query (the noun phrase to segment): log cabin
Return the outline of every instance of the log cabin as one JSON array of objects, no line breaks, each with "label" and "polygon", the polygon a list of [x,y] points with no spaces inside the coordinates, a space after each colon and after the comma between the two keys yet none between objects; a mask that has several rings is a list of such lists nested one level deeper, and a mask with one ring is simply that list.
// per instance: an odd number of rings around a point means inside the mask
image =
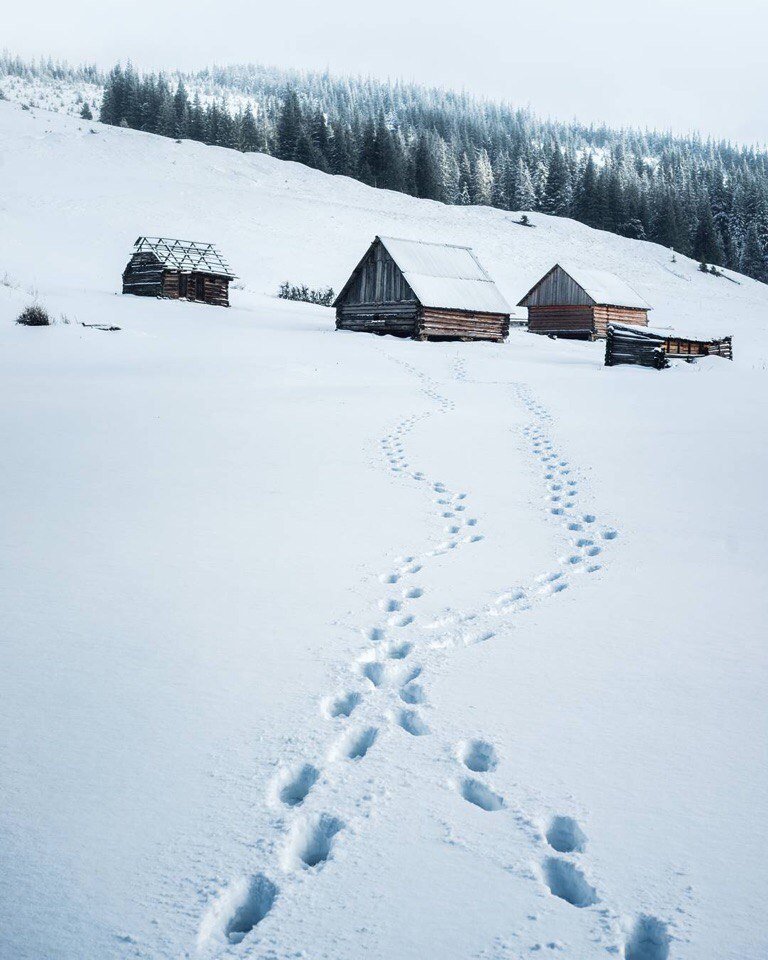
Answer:
[{"label": "log cabin", "polygon": [[682,359],[690,362],[702,356],[718,356],[733,360],[731,336],[718,339],[697,338],[679,336],[668,330],[638,327],[611,322],[608,327],[606,341],[605,365],[634,364],[662,369],[668,366],[671,359]]},{"label": "log cabin", "polygon": [[467,247],[377,236],[335,300],[337,330],[388,334],[420,340],[484,340],[501,342],[508,336],[511,308],[471,249]]},{"label": "log cabin", "polygon": [[212,244],[163,238],[139,237],[135,243],[132,255],[122,277],[123,284],[122,289],[123,294],[179,299],[229,307],[228,289],[230,281],[235,278],[230,268]]},{"label": "log cabin", "polygon": [[528,328],[530,332],[553,336],[592,340],[605,338],[609,322],[647,327],[650,305],[623,280],[610,272],[556,264],[523,298],[518,305],[528,308]]}]

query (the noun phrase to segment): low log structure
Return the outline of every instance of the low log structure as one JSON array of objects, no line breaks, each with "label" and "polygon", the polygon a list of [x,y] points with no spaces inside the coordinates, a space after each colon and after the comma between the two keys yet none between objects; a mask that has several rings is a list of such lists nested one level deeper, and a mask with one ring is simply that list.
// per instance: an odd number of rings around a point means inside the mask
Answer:
[{"label": "low log structure", "polygon": [[500,342],[508,336],[511,308],[470,248],[377,236],[334,302],[337,329],[413,338],[419,340],[486,340]]},{"label": "low log structure", "polygon": [[609,323],[647,326],[650,305],[621,279],[610,272],[570,266],[566,268],[557,263],[523,298],[517,305],[528,308],[528,328],[530,332],[553,336],[592,340],[605,337]]},{"label": "low log structure", "polygon": [[699,339],[677,336],[668,331],[611,323],[608,327],[606,343],[605,365],[634,364],[662,369],[668,366],[670,359],[682,359],[690,362],[699,357],[713,355],[733,360],[731,336],[719,339]]},{"label": "low log structure", "polygon": [[123,294],[179,299],[221,306],[229,306],[228,292],[229,284],[234,277],[228,265],[212,244],[163,238],[139,237],[135,243],[132,256],[123,274]]}]

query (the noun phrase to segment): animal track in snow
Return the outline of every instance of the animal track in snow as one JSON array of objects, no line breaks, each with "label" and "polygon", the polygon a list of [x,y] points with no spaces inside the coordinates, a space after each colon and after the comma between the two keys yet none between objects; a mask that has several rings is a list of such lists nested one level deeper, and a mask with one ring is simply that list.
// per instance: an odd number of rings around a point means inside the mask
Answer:
[{"label": "animal track in snow", "polygon": [[482,782],[473,778],[466,778],[459,784],[459,791],[461,795],[465,800],[474,805],[487,812],[494,812],[502,809],[504,802],[502,797],[494,792]]},{"label": "animal track in snow", "polygon": [[331,759],[341,759],[356,760],[364,758],[377,739],[378,731],[377,727],[368,727],[363,729],[351,731],[341,740],[331,752]]},{"label": "animal track in snow", "polygon": [[413,710],[401,710],[397,717],[397,723],[404,731],[415,737],[423,736],[429,733],[429,729],[421,717]]},{"label": "animal track in snow", "polygon": [[352,691],[330,699],[326,704],[326,711],[329,717],[333,718],[342,717],[349,717],[352,712],[360,702],[361,698],[360,692]]},{"label": "animal track in snow", "polygon": [[198,945],[201,949],[205,944],[215,939],[223,939],[232,944],[239,944],[270,912],[278,893],[276,885],[260,872],[250,876],[241,878],[229,886],[210,907],[202,921],[198,938]]},{"label": "animal track in snow", "polygon": [[498,762],[495,749],[490,742],[480,739],[470,739],[459,744],[458,755],[462,763],[470,770],[474,772],[485,773],[491,771],[496,767]]},{"label": "animal track in snow", "polygon": [[340,832],[344,825],[340,819],[326,813],[319,813],[294,822],[284,854],[284,864],[288,870],[297,867],[312,868],[321,865],[329,858],[336,835]]},{"label": "animal track in snow", "polygon": [[406,658],[413,649],[413,644],[407,641],[403,641],[401,642],[393,642],[388,645],[386,649],[386,657],[390,660],[402,660]]},{"label": "animal track in snow", "polygon": [[543,873],[546,884],[553,895],[579,908],[589,907],[599,901],[595,889],[586,879],[581,869],[568,860],[548,856],[543,865]]},{"label": "animal track in snow", "polygon": [[412,705],[417,705],[425,702],[425,695],[422,686],[412,681],[402,686],[399,693],[401,700],[406,703]]},{"label": "animal track in snow", "polygon": [[625,947],[625,960],[668,960],[671,939],[666,924],[654,917],[647,915],[641,915],[635,923]]},{"label": "animal track in snow", "polygon": [[587,838],[579,826],[576,820],[568,816],[557,815],[552,819],[546,832],[546,839],[550,846],[559,853],[566,853],[583,852],[586,846]]},{"label": "animal track in snow", "polygon": [[417,599],[423,596],[424,592],[422,588],[417,587],[413,587],[406,590],[403,595],[405,599]]},{"label": "animal track in snow", "polygon": [[293,807],[300,805],[319,778],[319,770],[311,764],[307,763],[298,767],[284,770],[280,773],[276,785],[277,796],[280,802],[286,806]]},{"label": "animal track in snow", "polygon": [[392,598],[382,599],[379,603],[380,608],[385,612],[398,612],[401,608],[401,603],[399,600]]}]

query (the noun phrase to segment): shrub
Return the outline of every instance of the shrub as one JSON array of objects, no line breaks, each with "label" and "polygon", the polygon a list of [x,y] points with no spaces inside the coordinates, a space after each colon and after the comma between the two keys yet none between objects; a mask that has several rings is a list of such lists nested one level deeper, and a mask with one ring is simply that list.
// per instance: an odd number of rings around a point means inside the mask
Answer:
[{"label": "shrub", "polygon": [[286,282],[279,287],[278,297],[283,299],[306,302],[318,305],[327,306],[331,306],[334,300],[335,296],[334,290],[330,287],[325,288],[311,289],[304,285],[297,286]]},{"label": "shrub", "polygon": [[38,304],[31,304],[23,310],[17,319],[18,324],[29,326],[46,326],[51,325],[51,318],[44,308]]}]

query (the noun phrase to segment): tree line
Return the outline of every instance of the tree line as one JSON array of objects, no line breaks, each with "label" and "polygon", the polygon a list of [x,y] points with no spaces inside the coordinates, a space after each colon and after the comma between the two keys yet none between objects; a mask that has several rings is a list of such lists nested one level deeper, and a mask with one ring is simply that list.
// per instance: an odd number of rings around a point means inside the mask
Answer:
[{"label": "tree line", "polygon": [[768,155],[766,151],[693,137],[543,121],[527,111],[460,94],[406,84],[291,72],[256,66],[217,68],[186,75],[139,74],[130,66],[116,66],[104,79],[101,122],[297,161],[326,172],[353,177],[371,185],[451,204],[482,204],[515,211],[538,211],[576,219],[588,225],[637,239],[649,239],[710,264],[729,267],[768,283]]}]

